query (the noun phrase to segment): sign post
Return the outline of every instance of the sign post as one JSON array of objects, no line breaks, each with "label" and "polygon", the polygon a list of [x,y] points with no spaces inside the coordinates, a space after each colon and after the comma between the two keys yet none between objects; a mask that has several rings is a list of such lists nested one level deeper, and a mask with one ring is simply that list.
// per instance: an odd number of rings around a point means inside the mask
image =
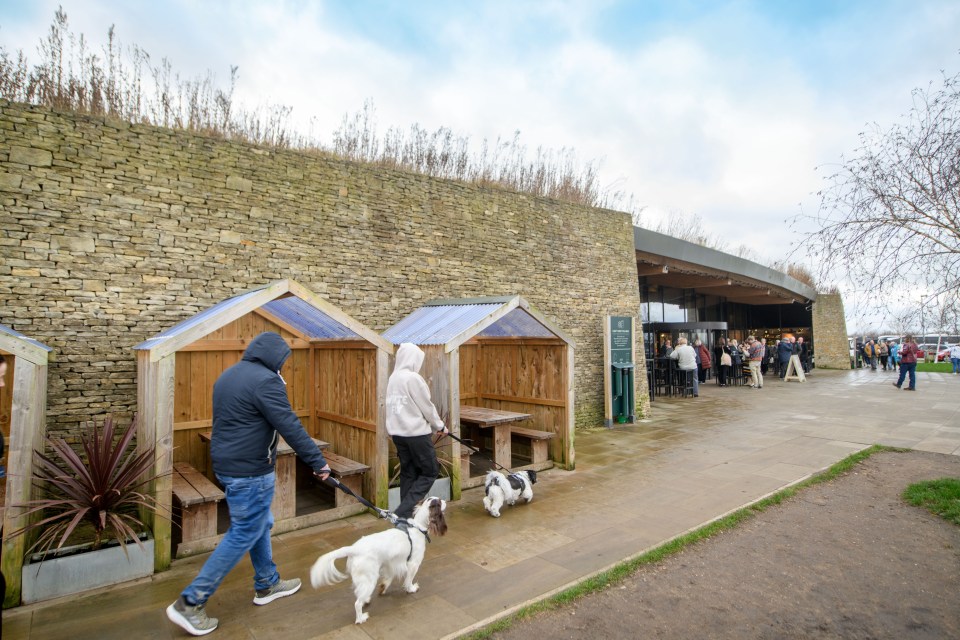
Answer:
[{"label": "sign post", "polygon": [[607,316],[604,325],[604,368],[605,426],[610,427],[615,423],[635,422],[634,376],[634,332],[635,322],[633,316]]}]

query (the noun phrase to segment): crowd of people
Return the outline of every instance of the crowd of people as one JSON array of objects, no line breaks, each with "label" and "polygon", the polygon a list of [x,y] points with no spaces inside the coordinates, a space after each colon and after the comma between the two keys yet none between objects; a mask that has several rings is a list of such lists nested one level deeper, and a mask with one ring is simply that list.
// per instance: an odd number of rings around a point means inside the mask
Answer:
[{"label": "crowd of people", "polygon": [[810,372],[811,350],[803,337],[784,336],[769,346],[766,338],[758,339],[751,334],[741,343],[734,339],[720,338],[711,351],[700,339],[695,339],[691,346],[684,337],[678,338],[676,348],[670,339],[664,340],[658,351],[658,356],[675,360],[680,371],[695,370],[694,383],[694,397],[699,397],[699,385],[705,382],[710,372],[715,371],[719,387],[731,386],[740,378],[736,373],[743,372],[744,366],[749,370],[750,388],[763,389],[764,377],[770,373],[784,379],[791,356],[797,355],[804,373]]}]

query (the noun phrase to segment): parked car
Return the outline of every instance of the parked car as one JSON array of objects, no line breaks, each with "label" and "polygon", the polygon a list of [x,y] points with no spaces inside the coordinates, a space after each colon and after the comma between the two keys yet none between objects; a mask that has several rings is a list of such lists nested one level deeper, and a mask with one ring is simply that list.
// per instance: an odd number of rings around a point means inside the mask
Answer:
[{"label": "parked car", "polygon": [[938,352],[936,360],[938,362],[944,362],[949,360],[950,358],[949,354],[951,349],[953,345],[947,345]]}]

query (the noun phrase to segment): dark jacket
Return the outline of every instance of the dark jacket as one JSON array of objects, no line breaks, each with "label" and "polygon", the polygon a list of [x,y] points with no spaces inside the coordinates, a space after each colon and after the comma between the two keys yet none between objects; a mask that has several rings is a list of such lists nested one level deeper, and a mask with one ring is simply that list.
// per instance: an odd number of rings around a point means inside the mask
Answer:
[{"label": "dark jacket", "polygon": [[778,357],[780,362],[786,362],[790,360],[791,355],[793,355],[794,351],[793,347],[789,341],[781,341],[778,347]]},{"label": "dark jacket", "polygon": [[284,382],[278,371],[292,352],[283,338],[275,333],[267,332],[259,335],[249,344],[240,362],[223,372],[213,387],[213,429],[210,450],[214,473],[234,477],[248,477],[266,475],[274,470],[277,446],[281,435],[301,459],[315,471],[320,471],[326,462],[318,447],[308,435],[291,407]]}]

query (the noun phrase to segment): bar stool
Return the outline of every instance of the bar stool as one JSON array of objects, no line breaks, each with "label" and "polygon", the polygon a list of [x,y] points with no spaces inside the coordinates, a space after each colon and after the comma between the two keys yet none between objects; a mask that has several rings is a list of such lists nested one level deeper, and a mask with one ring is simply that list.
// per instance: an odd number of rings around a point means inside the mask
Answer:
[{"label": "bar stool", "polygon": [[676,369],[676,392],[683,397],[687,397],[687,395],[693,396],[695,391],[694,382],[694,378],[697,374],[697,370],[688,370]]}]

